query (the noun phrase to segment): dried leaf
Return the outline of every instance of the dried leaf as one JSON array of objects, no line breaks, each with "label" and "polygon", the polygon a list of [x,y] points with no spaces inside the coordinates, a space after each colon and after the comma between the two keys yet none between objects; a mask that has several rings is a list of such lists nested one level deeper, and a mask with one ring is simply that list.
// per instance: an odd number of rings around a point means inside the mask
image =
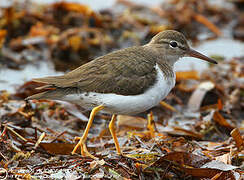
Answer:
[{"label": "dried leaf", "polygon": [[181,165],[189,166],[197,168],[201,167],[201,166],[210,161],[211,160],[203,156],[196,155],[191,153],[183,152],[171,152],[166,155],[162,157],[150,166],[152,166],[157,167],[161,165],[162,161],[166,160],[171,161],[177,163]]},{"label": "dried leaf", "polygon": [[236,177],[240,177],[239,173],[237,173],[238,175],[235,174],[235,172],[231,171],[223,171],[215,169],[207,168],[183,168],[184,172],[194,177],[201,178],[211,178],[211,180],[215,178],[220,177],[217,179],[230,179],[237,180],[240,178],[234,178]]},{"label": "dried leaf", "polygon": [[235,127],[228,123],[228,121],[218,112],[220,111],[215,111],[213,116],[213,120],[218,123],[218,124],[227,128],[231,130],[235,128]]},{"label": "dried leaf", "polygon": [[218,99],[218,105],[217,103],[218,110],[222,110],[223,108],[223,104],[221,99]]},{"label": "dried leaf", "polygon": [[74,36],[69,37],[69,46],[71,46],[71,47],[74,51],[78,51],[81,45],[81,40],[80,36],[76,35],[72,35]]},{"label": "dried leaf", "polygon": [[[47,151],[48,153],[56,155],[70,155],[72,151],[75,146],[75,144],[61,143],[40,143],[40,147],[41,147]],[[80,152],[80,146],[77,150],[77,152]]]},{"label": "dried leaf", "polygon": [[221,36],[222,34],[222,33],[219,28],[209,21],[207,18],[200,14],[195,14],[194,19],[195,17],[195,20],[202,24],[203,24],[208,28],[214,33],[218,36]]},{"label": "dried leaf", "polygon": [[217,174],[221,172],[222,171],[214,169],[206,168],[184,168],[184,171],[188,174],[194,177],[203,178],[211,178],[215,176]]},{"label": "dried leaf", "polygon": [[7,35],[7,31],[5,30],[0,30],[0,47],[1,49],[4,42],[6,35]]},{"label": "dried leaf", "polygon": [[176,81],[178,81],[190,79],[199,80],[199,75],[197,71],[180,71],[176,72]]},{"label": "dried leaf", "polygon": [[237,147],[239,151],[243,149],[244,147],[244,141],[241,135],[239,130],[237,129],[239,128],[236,128],[232,130],[231,133],[230,133],[235,142]]},{"label": "dried leaf", "polygon": [[52,26],[46,26],[41,22],[37,22],[36,24],[31,27],[29,34],[29,36],[43,36],[45,37],[50,36],[50,35],[59,33],[59,29]]}]

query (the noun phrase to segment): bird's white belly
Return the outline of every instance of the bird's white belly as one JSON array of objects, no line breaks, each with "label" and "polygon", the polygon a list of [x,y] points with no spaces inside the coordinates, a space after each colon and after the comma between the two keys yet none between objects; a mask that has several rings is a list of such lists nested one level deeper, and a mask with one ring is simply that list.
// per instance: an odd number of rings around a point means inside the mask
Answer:
[{"label": "bird's white belly", "polygon": [[90,109],[99,105],[104,105],[105,107],[104,111],[113,114],[121,114],[130,115],[139,113],[147,110],[158,104],[162,100],[166,97],[175,84],[175,77],[165,78],[164,74],[156,64],[157,76],[157,82],[149,89],[143,94],[137,95],[129,95],[129,96],[113,94],[111,93],[105,94],[92,92],[86,93],[76,94],[72,94],[65,96],[63,100],[69,101],[80,105],[83,107]]}]

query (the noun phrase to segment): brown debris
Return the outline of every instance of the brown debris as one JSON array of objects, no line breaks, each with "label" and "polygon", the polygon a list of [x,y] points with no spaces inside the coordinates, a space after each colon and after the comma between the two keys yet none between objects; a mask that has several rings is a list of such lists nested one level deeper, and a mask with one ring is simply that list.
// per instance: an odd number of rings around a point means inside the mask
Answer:
[{"label": "brown debris", "polygon": [[213,120],[219,124],[220,125],[226,127],[226,128],[231,130],[235,128],[234,127],[228,123],[228,121],[221,115],[219,111],[215,111],[213,116]]},{"label": "brown debris", "polygon": [[[116,155],[113,141],[108,129],[108,122],[111,118],[110,115],[97,115],[88,137],[87,146],[89,151],[100,160],[96,160],[89,158],[70,154],[75,145],[73,138],[81,135],[90,113],[79,107],[65,103],[44,100],[27,102],[23,100],[27,97],[41,91],[42,84],[32,82],[28,82],[16,89],[16,93],[10,93],[6,91],[0,91],[0,178],[19,179],[48,179],[52,178],[75,179],[179,179],[237,179],[243,175],[243,125],[244,91],[243,80],[244,74],[243,57],[222,60],[218,65],[210,67],[201,74],[195,71],[176,72],[176,86],[168,97],[156,107],[135,116],[118,116],[117,125],[118,140],[124,155],[120,156]],[[153,35],[165,29],[175,29],[185,33],[190,39],[196,39],[200,32],[211,31],[214,36],[220,36],[222,26],[231,20],[235,13],[228,9],[211,5],[208,1],[186,0],[171,0],[158,7],[148,7],[128,1],[120,0],[114,8],[97,12],[85,5],[67,2],[59,2],[41,7],[33,8],[27,5],[25,9],[17,3],[1,10],[3,15],[0,21],[0,66],[19,69],[25,65],[48,60],[55,64],[56,69],[68,71],[112,50],[147,43]],[[240,18],[235,30],[239,31],[242,26]]]},{"label": "brown debris", "polygon": [[212,23],[206,18],[202,15],[200,14],[195,14],[194,19],[200,23],[201,23],[207,27],[218,36],[221,36],[222,34],[222,33],[219,28]]},{"label": "brown debris", "polygon": [[232,130],[231,133],[230,133],[236,143],[236,145],[239,151],[243,149],[244,147],[244,140],[240,133],[240,131],[236,128]]},{"label": "brown debris", "polygon": [[178,71],[180,72],[176,72],[176,81],[180,81],[190,79],[199,80],[199,75],[197,71]]}]

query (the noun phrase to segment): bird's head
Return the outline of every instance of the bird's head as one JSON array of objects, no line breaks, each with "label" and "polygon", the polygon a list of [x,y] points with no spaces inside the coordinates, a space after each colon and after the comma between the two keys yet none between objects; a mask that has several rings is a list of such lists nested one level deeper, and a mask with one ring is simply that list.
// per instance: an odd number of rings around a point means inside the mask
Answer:
[{"label": "bird's head", "polygon": [[190,46],[188,44],[187,40],[183,34],[177,31],[171,30],[167,30],[159,33],[153,37],[149,44],[154,45],[157,47],[158,51],[160,48],[162,52],[163,50],[164,58],[168,61],[176,61],[180,58],[186,56],[194,57],[200,59],[207,61],[211,63],[217,64],[218,63],[214,60],[190,48]]}]

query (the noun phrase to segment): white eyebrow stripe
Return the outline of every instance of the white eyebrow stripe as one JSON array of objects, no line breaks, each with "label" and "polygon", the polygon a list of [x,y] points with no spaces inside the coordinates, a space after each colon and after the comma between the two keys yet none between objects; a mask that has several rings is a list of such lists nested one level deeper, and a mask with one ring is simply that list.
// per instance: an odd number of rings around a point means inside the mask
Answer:
[{"label": "white eyebrow stripe", "polygon": [[160,42],[158,43],[168,43],[168,44],[172,41],[178,42],[177,43],[178,47],[182,49],[186,49],[183,45],[183,44],[177,41],[169,39],[162,39],[158,41]]}]

